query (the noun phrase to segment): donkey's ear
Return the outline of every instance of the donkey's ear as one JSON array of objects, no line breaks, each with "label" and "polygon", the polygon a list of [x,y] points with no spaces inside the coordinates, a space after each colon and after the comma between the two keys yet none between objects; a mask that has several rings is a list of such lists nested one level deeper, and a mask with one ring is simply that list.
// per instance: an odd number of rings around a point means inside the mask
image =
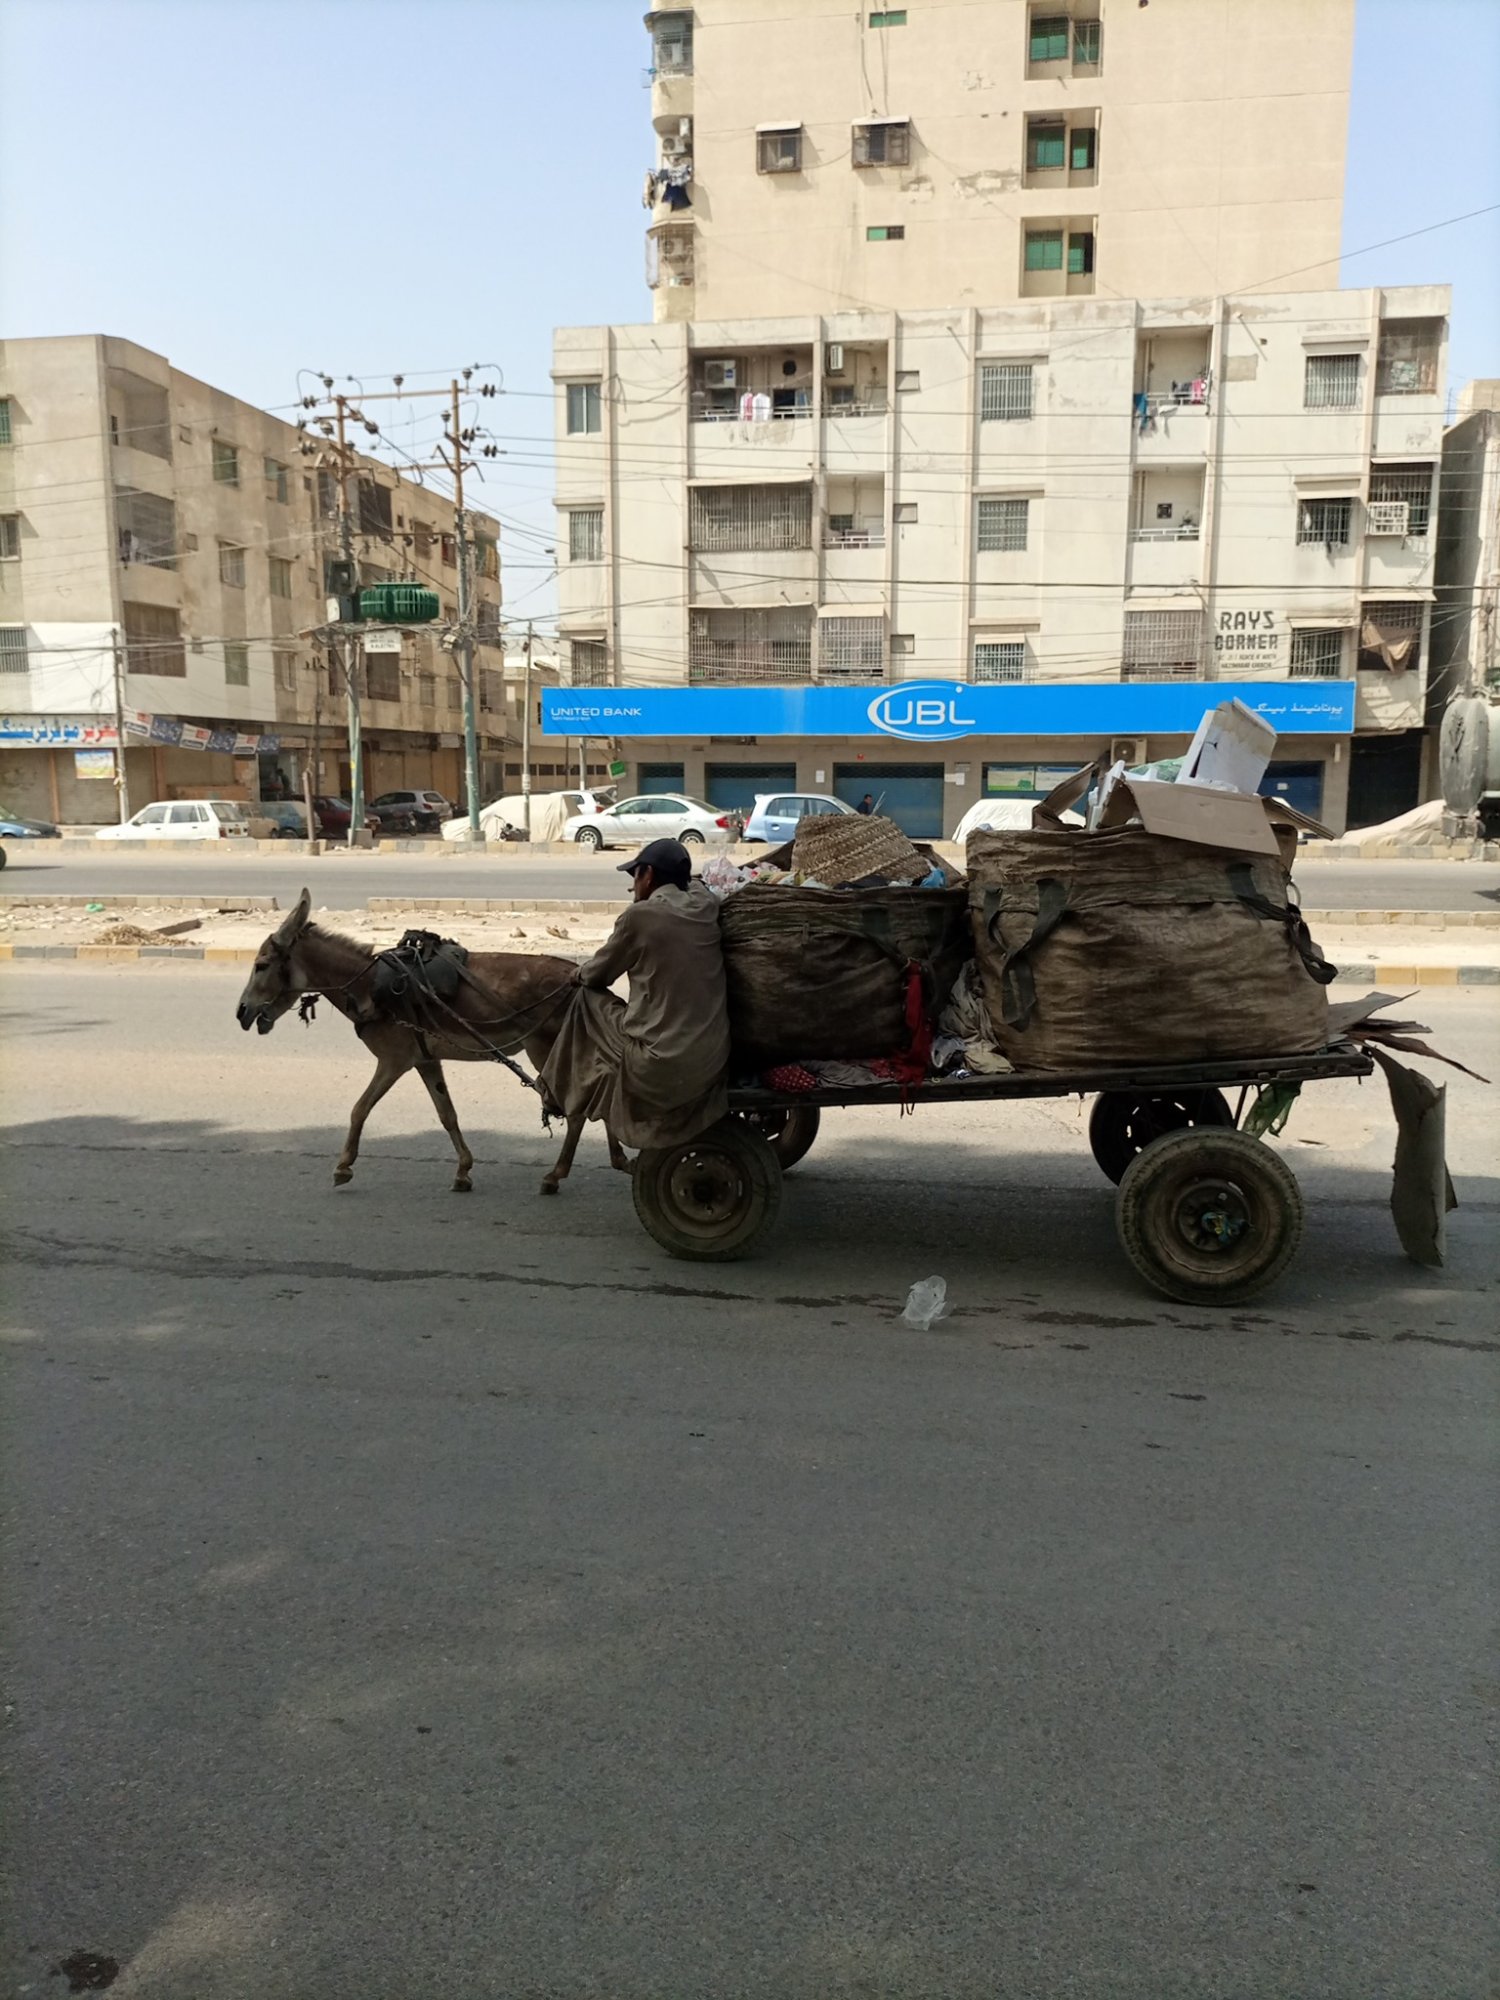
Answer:
[{"label": "donkey's ear", "polygon": [[305,886],[296,905],[287,915],[277,929],[275,936],[281,944],[290,945],[307,925],[310,913],[310,892]]}]

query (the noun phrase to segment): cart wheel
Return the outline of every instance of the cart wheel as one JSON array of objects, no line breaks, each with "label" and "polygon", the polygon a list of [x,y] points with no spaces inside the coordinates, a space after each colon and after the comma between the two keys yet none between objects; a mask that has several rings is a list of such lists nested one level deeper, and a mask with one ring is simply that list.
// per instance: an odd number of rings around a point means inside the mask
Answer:
[{"label": "cart wheel", "polygon": [[1119,1185],[1130,1165],[1148,1145],[1167,1132],[1196,1127],[1232,1128],[1235,1117],[1222,1093],[1214,1089],[1182,1089],[1165,1096],[1123,1091],[1102,1093],[1095,1101],[1089,1120],[1089,1142],[1097,1163],[1109,1179]]},{"label": "cart wheel", "polygon": [[743,1111],[733,1114],[737,1120],[760,1133],[769,1143],[784,1173],[800,1162],[811,1148],[820,1128],[820,1109],[813,1104],[761,1112]]},{"label": "cart wheel", "polygon": [[632,1190],[637,1216],[653,1238],[674,1256],[699,1261],[730,1261],[749,1255],[772,1228],[780,1206],[782,1173],[777,1157],[764,1135],[731,1116],[687,1144],[643,1151],[634,1164]]},{"label": "cart wheel", "polygon": [[1128,1259],[1151,1286],[1165,1296],[1189,1304],[1232,1304],[1251,1298],[1268,1286],[1290,1262],[1300,1239],[1304,1211],[1297,1181],[1278,1153],[1240,1131],[1200,1129],[1170,1131],[1151,1143],[1125,1172],[1116,1201],[1117,1232]]}]

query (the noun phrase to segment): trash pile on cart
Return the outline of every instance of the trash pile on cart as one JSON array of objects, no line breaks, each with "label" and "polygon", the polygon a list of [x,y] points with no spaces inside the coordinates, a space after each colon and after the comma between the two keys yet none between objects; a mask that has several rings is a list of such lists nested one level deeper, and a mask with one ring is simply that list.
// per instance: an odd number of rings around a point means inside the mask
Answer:
[{"label": "trash pile on cart", "polygon": [[[662,1173],[636,1175],[637,1206],[648,1229],[680,1256],[742,1257],[771,1227],[784,1172],[813,1144],[820,1106],[1072,1094],[1095,1095],[1089,1138],[1101,1168],[1119,1184],[1118,1235],[1134,1266],[1165,1295],[1197,1302],[1242,1300],[1261,1290],[1289,1261],[1302,1228],[1295,1177],[1261,1138],[1284,1124],[1304,1080],[1371,1073],[1367,1043],[1379,1043],[1402,1135],[1394,1207],[1404,1248],[1424,1262],[1440,1262],[1451,1191],[1442,1161],[1442,1091],[1390,1059],[1390,1048],[1417,1048],[1418,1024],[1374,1020],[1387,995],[1329,1009],[1332,968],[1309,933],[1292,889],[1291,868],[1301,835],[1326,831],[1257,789],[1276,739],[1271,725],[1235,700],[1208,713],[1173,776],[1087,766],[1035,807],[1031,829],[972,833],[962,876],[880,816],[806,818],[793,844],[746,868],[721,857],[703,871],[720,902],[736,1120],[682,1147],[683,1171],[667,1177],[680,1213],[655,1214]],[[1062,816],[1087,801],[1086,823]]]}]

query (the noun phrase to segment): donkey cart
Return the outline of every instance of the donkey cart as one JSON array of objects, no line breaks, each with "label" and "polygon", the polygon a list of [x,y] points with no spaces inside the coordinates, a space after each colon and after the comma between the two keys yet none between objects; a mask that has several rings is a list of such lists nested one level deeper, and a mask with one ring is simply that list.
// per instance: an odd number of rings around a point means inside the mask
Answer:
[{"label": "donkey cart", "polygon": [[[783,1176],[812,1146],[824,1108],[879,1105],[901,1107],[1077,1095],[1095,1097],[1088,1134],[1097,1163],[1118,1188],[1115,1227],[1127,1258],[1149,1285],[1170,1299],[1196,1305],[1240,1303],[1271,1284],[1293,1257],[1303,1228],[1303,1204],[1296,1179],[1279,1154],[1243,1127],[1266,1122],[1246,1115],[1271,1090],[1281,1100],[1309,1080],[1368,1077],[1375,1064],[1354,1042],[1340,1041],[1315,1054],[1263,1060],[939,1078],[908,1086],[886,1084],[789,1092],[756,1087],[730,1091],[731,1117],[689,1142],[646,1151],[636,1162],[632,1182],[636,1214],[652,1237],[675,1257],[724,1262],[749,1256],[767,1238],[780,1210]],[[1234,1106],[1224,1093],[1239,1090]]]}]

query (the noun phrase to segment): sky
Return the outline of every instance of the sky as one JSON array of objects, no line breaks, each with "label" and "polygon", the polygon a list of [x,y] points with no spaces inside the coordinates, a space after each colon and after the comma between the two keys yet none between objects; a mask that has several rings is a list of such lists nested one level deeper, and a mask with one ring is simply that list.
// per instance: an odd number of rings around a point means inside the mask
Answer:
[{"label": "sky", "polygon": [[[650,319],[639,190],[652,153],[641,0],[10,0],[0,14],[0,71],[9,81],[0,146],[0,334],[113,333],[168,355],[176,366],[261,407],[292,411],[302,369],[356,378],[371,390],[399,370],[412,386],[434,387],[466,363],[498,364],[506,393],[481,411],[504,452],[469,499],[502,520],[507,610],[519,617],[551,613],[551,328]],[[1431,230],[1453,216],[1500,203],[1500,0],[1358,0],[1342,275],[1346,285],[1451,282],[1455,288],[1449,380],[1500,374],[1500,213]],[[418,456],[430,456],[440,403],[395,411],[391,433]]]}]

